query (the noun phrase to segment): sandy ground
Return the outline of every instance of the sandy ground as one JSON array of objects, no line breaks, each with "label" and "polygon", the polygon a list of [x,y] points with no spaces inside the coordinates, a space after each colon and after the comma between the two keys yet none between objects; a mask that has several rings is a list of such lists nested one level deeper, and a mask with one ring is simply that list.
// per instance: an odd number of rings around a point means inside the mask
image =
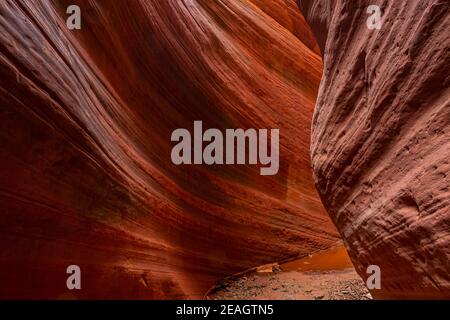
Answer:
[{"label": "sandy ground", "polygon": [[354,270],[350,260],[344,248],[339,247],[279,265],[275,264],[263,266],[244,274],[227,278],[210,291],[206,298],[218,300],[235,300],[239,299],[246,300],[263,300],[267,299],[282,300],[366,300],[372,299],[363,281]]}]

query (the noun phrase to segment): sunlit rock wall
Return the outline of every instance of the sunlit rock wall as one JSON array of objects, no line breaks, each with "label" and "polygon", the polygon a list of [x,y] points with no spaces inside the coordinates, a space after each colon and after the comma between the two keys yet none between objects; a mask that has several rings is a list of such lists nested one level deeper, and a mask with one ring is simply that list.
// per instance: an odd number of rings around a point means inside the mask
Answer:
[{"label": "sunlit rock wall", "polygon": [[[1,0],[0,8],[0,298],[200,298],[212,284],[225,276],[254,266],[331,246],[339,237],[317,197],[310,171],[310,126],[322,69],[318,47],[294,1],[129,0],[99,1]],[[176,166],[170,161],[172,131],[178,128],[192,129],[194,120],[202,120],[205,128],[280,128],[281,167],[277,176],[260,176],[258,166]],[[82,273],[82,289],[70,291],[66,289],[66,267],[71,264],[80,265]],[[66,8],[74,3],[81,7],[81,30],[68,31]]]}]

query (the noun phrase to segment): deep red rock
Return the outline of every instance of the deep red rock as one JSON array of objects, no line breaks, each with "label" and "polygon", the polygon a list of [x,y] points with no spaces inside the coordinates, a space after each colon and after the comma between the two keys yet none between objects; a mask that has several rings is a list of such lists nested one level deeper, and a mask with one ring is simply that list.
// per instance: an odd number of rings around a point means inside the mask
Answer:
[{"label": "deep red rock", "polygon": [[[173,0],[140,1],[45,0],[41,1],[1,0],[0,8],[0,298],[200,298],[214,282],[237,271],[330,246],[338,237],[317,196],[310,173],[309,138],[310,124],[322,70],[318,49],[304,20],[289,1],[187,1]],[[199,166],[177,167],[170,162],[170,133],[177,128],[191,128],[194,120],[201,120],[210,128],[281,128],[281,170],[276,177],[260,177],[258,168],[246,166],[216,167]],[[66,266],[76,264],[82,268],[82,290],[69,292],[66,288]],[[82,30],[69,31],[65,24],[67,5],[78,4],[82,11]]]}]

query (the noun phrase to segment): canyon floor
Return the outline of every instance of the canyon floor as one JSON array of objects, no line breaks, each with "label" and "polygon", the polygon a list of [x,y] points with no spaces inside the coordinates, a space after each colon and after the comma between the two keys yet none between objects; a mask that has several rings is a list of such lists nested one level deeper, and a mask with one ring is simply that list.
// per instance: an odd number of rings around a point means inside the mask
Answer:
[{"label": "canyon floor", "polygon": [[337,247],[314,254],[307,257],[280,264],[274,264],[262,266],[241,274],[227,278],[218,284],[207,294],[206,298],[214,300],[267,300],[271,299],[278,300],[367,300],[372,299],[364,283],[355,271],[344,247]]}]

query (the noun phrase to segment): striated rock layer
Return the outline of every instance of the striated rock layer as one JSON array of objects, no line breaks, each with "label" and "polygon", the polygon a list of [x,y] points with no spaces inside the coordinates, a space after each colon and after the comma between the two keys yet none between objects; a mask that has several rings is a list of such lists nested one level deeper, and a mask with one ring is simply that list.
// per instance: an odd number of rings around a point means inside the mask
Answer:
[{"label": "striated rock layer", "polygon": [[[450,101],[449,79],[450,61],[450,14],[448,0],[408,1],[299,0],[299,5],[312,27],[324,55],[324,73],[312,128],[312,160],[317,187],[323,201],[343,238],[359,274],[366,278],[366,266],[375,264],[381,267],[381,289],[371,292],[377,298],[450,298]],[[369,5],[379,5],[383,13],[381,30],[369,30],[366,24],[368,16],[366,10]]]},{"label": "striated rock layer", "polygon": [[[199,298],[218,279],[246,268],[327,247],[338,239],[338,234],[322,207],[310,175],[310,124],[322,70],[318,47],[294,1],[128,0],[113,1],[73,0],[1,0],[0,8],[0,298]],[[281,169],[276,177],[259,176],[259,168],[246,166],[175,166],[170,162],[171,132],[178,128],[192,128],[193,120],[203,120],[204,127],[227,128],[281,128]],[[66,266],[78,264],[82,271],[82,290],[69,292],[66,287]],[[80,5],[82,14],[82,30],[69,31],[66,26],[66,8],[73,4]]]}]

